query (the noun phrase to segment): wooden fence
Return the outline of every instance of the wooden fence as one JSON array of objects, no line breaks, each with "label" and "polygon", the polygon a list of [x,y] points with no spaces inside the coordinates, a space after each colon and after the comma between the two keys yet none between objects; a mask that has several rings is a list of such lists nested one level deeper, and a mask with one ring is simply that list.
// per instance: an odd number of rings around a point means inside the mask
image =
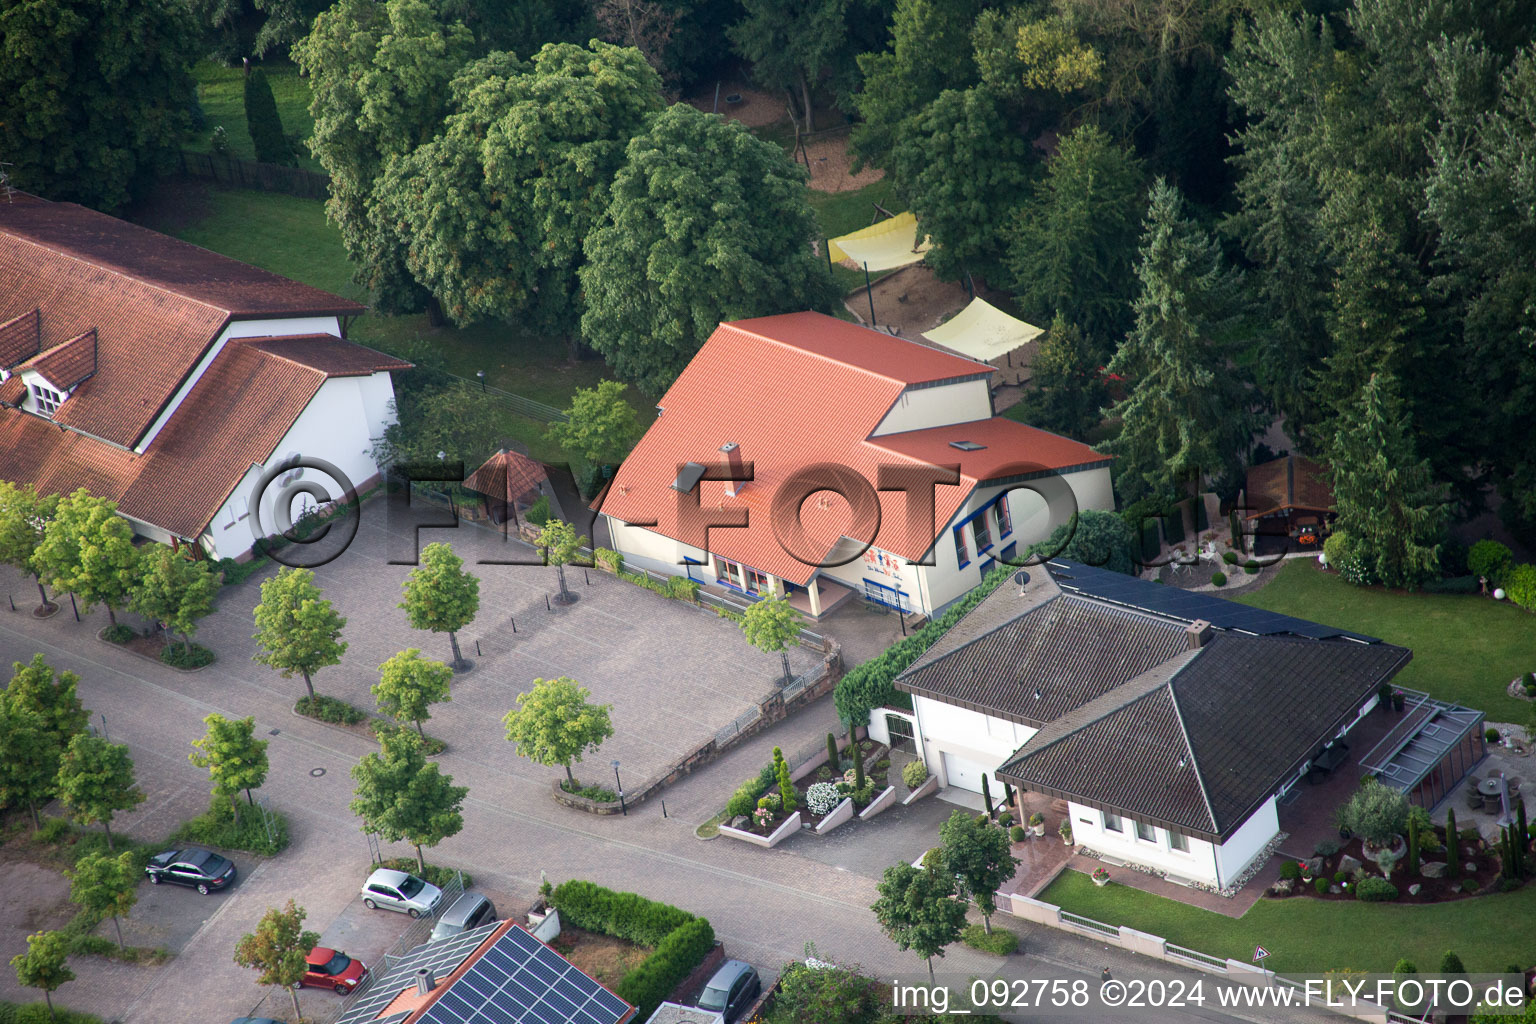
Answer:
[{"label": "wooden fence", "polygon": [[180,170],[185,176],[210,180],[229,187],[285,193],[306,198],[324,199],[328,197],[330,180],[328,175],[299,168],[247,160],[232,156],[190,152],[182,150],[180,154]]}]

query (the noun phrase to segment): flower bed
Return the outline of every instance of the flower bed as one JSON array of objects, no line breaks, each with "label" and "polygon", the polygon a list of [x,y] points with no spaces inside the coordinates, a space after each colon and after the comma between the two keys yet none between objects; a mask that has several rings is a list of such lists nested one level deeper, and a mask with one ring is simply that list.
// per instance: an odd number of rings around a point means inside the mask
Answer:
[{"label": "flower bed", "polygon": [[[801,782],[797,789],[804,820],[814,827],[827,816],[836,812],[843,798],[852,798],[856,814],[870,805],[889,785],[889,748],[866,738],[854,745],[858,755],[866,764],[863,789],[856,788],[856,769],[846,766],[839,774],[831,765],[823,765]],[[844,748],[840,767],[850,764],[849,748]]]},{"label": "flower bed", "polygon": [[[1452,877],[1448,872],[1444,825],[1433,826],[1434,849],[1420,851],[1420,873],[1410,875],[1406,859],[1399,861],[1386,879],[1368,856],[1363,841],[1355,837],[1334,851],[1305,861],[1283,864],[1281,881],[1272,886],[1266,895],[1277,898],[1306,898],[1326,900],[1365,900],[1418,904],[1458,900],[1499,889],[1501,867],[1496,848],[1489,847],[1473,829],[1460,830],[1460,871]],[[1387,881],[1396,889],[1395,897],[1380,884]]]}]

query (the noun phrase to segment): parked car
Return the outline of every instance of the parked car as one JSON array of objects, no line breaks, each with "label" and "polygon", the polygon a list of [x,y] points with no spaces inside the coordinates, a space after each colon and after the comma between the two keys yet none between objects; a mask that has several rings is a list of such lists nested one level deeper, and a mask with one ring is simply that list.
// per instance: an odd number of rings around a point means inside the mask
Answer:
[{"label": "parked car", "polygon": [[360,985],[367,975],[368,969],[362,961],[354,959],[335,949],[316,946],[306,955],[306,973],[299,983],[300,987],[329,987],[339,994],[348,994]]},{"label": "parked car", "polygon": [[429,941],[438,941],[482,926],[497,921],[496,909],[490,899],[482,894],[474,892],[466,892],[457,899],[440,917],[431,934]]},{"label": "parked car", "polygon": [[236,869],[232,862],[201,847],[166,851],[152,857],[144,870],[152,884],[166,882],[193,887],[203,894],[227,887],[236,876]]},{"label": "parked car", "polygon": [[231,1024],[282,1024],[282,1022],[269,1018],[242,1017],[232,1021]]},{"label": "parked car", "polygon": [[696,1007],[723,1014],[728,1024],[737,1019],[760,993],[761,985],[757,971],[748,963],[737,960],[729,960],[720,967],[708,982],[696,1001]]},{"label": "parked car", "polygon": [[364,904],[369,909],[383,908],[409,914],[413,918],[432,913],[438,908],[443,896],[441,889],[413,875],[396,870],[381,868],[371,874],[362,889]]}]

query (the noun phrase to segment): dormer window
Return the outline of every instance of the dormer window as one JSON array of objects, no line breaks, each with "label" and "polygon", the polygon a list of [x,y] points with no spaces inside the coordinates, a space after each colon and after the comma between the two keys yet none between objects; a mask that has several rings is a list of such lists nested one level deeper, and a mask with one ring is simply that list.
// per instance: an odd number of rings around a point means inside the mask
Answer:
[{"label": "dormer window", "polygon": [[51,388],[34,382],[29,387],[39,412],[51,418],[57,411],[64,398],[59,393]]}]

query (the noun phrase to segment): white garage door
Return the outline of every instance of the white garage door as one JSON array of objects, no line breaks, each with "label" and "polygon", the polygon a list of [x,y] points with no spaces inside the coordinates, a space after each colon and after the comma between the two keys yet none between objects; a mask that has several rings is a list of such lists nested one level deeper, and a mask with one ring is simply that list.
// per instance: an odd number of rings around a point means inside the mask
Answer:
[{"label": "white garage door", "polygon": [[948,752],[942,752],[942,759],[948,786],[978,793],[981,793],[981,780],[987,769],[981,764],[955,755]]}]

